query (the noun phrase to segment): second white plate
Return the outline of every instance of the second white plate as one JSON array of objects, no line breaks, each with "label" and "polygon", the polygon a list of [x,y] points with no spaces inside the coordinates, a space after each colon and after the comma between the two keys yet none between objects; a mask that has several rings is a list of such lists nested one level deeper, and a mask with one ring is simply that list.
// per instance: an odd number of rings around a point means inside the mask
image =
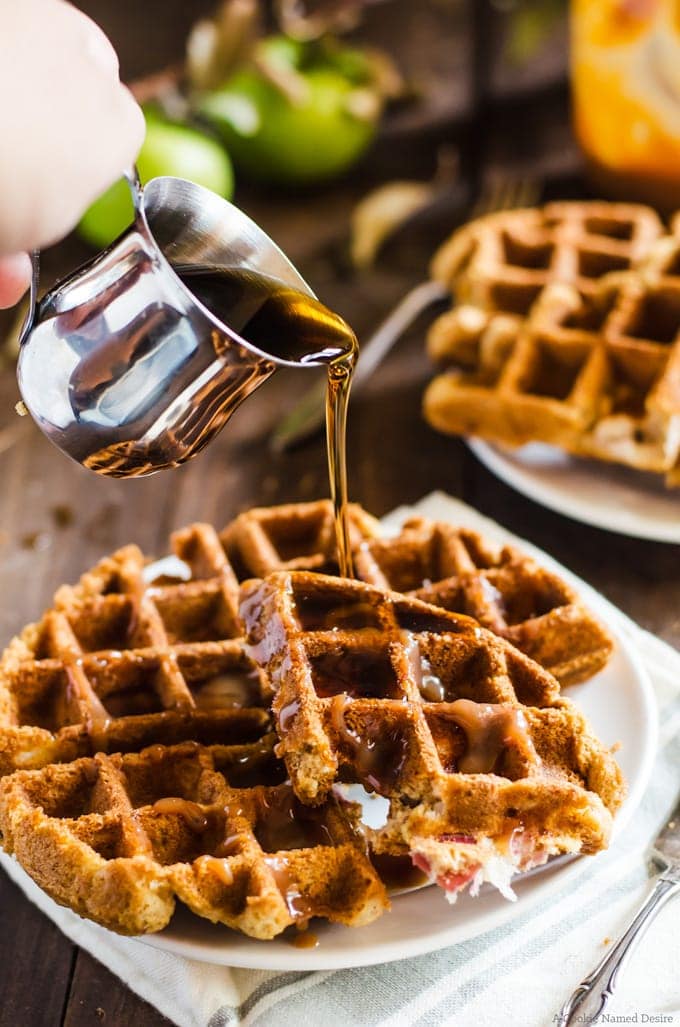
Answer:
[{"label": "second white plate", "polygon": [[531,443],[516,450],[489,443],[480,439],[472,438],[466,440],[471,450],[489,470],[511,487],[542,505],[578,521],[629,536],[669,543],[680,544],[680,490],[667,490],[661,478],[617,465],[574,457],[555,447],[539,443]]}]

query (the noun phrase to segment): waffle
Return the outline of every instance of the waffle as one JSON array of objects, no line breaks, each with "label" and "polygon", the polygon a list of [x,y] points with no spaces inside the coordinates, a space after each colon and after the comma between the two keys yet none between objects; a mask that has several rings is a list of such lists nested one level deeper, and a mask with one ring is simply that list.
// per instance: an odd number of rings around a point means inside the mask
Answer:
[{"label": "waffle", "polygon": [[[355,504],[351,508],[351,540],[356,576],[367,583],[410,594],[458,613],[470,614],[491,630],[507,638],[550,671],[565,685],[585,680],[604,666],[613,646],[609,637],[562,579],[544,570],[517,549],[491,547],[480,535],[420,519],[410,521],[396,538],[381,538],[378,522]],[[243,513],[222,532],[220,538],[239,580],[267,575],[278,570],[304,570],[337,574],[332,506],[327,500],[314,503],[255,509]]]},{"label": "waffle", "polygon": [[[137,546],[128,546],[102,561],[75,586],[62,586],[45,616],[14,639],[0,661],[0,774],[107,751],[131,751],[155,743],[252,741],[268,729],[268,714],[261,707],[270,695],[269,685],[245,653],[238,615],[238,580],[265,571],[304,564],[335,570],[331,503],[323,502],[254,510],[240,516],[222,534],[222,541],[208,524],[195,524],[172,535],[175,559],[148,565]],[[609,639],[564,583],[515,550],[496,551],[476,535],[420,520],[410,523],[395,540],[377,538],[377,522],[358,506],[353,508],[353,544],[357,573],[370,583],[416,594],[453,610],[473,615],[492,630],[507,637],[556,674],[563,684],[585,679],[604,664],[610,648]]]},{"label": "waffle", "polygon": [[[211,525],[196,524],[172,534],[173,562],[156,564],[152,581],[140,548],[130,545],[103,560],[75,586],[64,586],[57,592],[54,603],[38,624],[29,625],[10,645],[0,661],[0,774],[102,752],[131,751],[152,744],[173,744],[190,739],[208,745],[223,739],[250,741],[268,728],[268,713],[259,707],[266,693],[259,674],[244,652],[238,613],[238,574],[249,576],[268,565],[336,568],[332,506],[330,501],[253,510],[235,520],[224,533],[224,545]],[[351,506],[351,536],[354,544],[377,533],[378,522],[359,507]]]},{"label": "waffle", "polygon": [[210,744],[254,741],[269,729],[269,713],[257,707],[261,694],[259,675],[243,651],[237,607],[239,586],[213,529],[206,525],[195,525],[172,536],[184,580],[162,575],[149,582],[143,555],[136,546],[128,546],[102,561],[75,586],[64,586],[57,592],[53,606],[37,624],[30,625],[11,643],[0,661],[0,775],[19,767],[31,768],[103,752],[127,752],[155,743],[168,745],[187,740]]},{"label": "waffle", "polygon": [[614,813],[624,790],[619,769],[571,703],[559,697],[559,683],[542,668],[470,618],[365,584],[306,572],[280,572],[242,586],[240,608],[251,655],[267,675],[275,691],[273,709],[280,741],[277,752],[285,763],[297,796],[306,804],[324,802],[338,781],[356,781],[391,800],[387,824],[372,836],[374,851],[408,855],[451,893],[489,879],[507,891],[511,874],[561,852],[593,853],[606,846]]},{"label": "waffle", "polygon": [[458,230],[440,247],[432,262],[432,276],[454,291],[458,300],[483,309],[496,310],[522,316],[527,314],[544,288],[552,282],[570,283],[584,296],[597,292],[599,279],[605,274],[629,270],[646,261],[652,248],[664,233],[662,222],[650,208],[640,205],[602,202],[563,201],[548,204],[543,207],[504,211],[478,218]]},{"label": "waffle", "polygon": [[[329,499],[311,502],[250,509],[241,514],[222,531],[220,540],[239,580],[255,577],[262,577],[277,570],[304,570],[335,574],[339,573],[337,558],[333,507]],[[380,523],[357,504],[348,504],[348,514],[350,545],[353,550],[364,540],[379,536]]]},{"label": "waffle", "polygon": [[680,242],[675,235],[662,236],[658,217],[645,208],[614,204],[561,203],[530,211],[517,211],[478,220],[455,234],[435,258],[433,273],[451,284],[462,304],[433,323],[427,344],[432,359],[448,368],[429,385],[424,398],[425,417],[436,428],[447,433],[476,435],[513,446],[539,440],[578,454],[664,475],[669,486],[680,483],[680,397],[677,384],[680,367]]},{"label": "waffle", "polygon": [[355,554],[355,569],[359,578],[378,587],[406,594],[454,612],[469,615],[495,634],[507,639],[556,677],[562,686],[587,680],[604,667],[612,651],[612,640],[605,630],[588,611],[573,589],[561,579],[513,546],[494,546],[476,532],[418,518],[406,522],[397,538],[366,540]]},{"label": "waffle", "polygon": [[302,807],[286,783],[268,783],[258,771],[262,748],[255,745],[210,750],[191,742],[175,746],[153,746],[138,753],[98,755],[34,770],[17,772],[0,781],[0,822],[5,850],[13,853],[38,884],[58,902],[115,931],[132,935],[159,930],[168,924],[178,897],[195,913],[256,938],[270,939],[292,924],[303,926],[312,915],[355,926],[371,922],[389,905],[383,885],[368,857],[358,822],[358,810],[335,795],[314,809]]},{"label": "waffle", "polygon": [[[329,502],[248,511],[227,527],[220,538],[209,525],[195,524],[172,535],[173,557],[149,565],[137,546],[127,546],[101,562],[75,585],[60,588],[49,611],[11,643],[0,661],[0,777],[0,824],[4,845],[51,896],[80,913],[124,934],[162,929],[179,898],[198,914],[264,939],[315,915],[346,924],[367,923],[387,907],[384,886],[369,859],[359,824],[360,810],[337,794],[333,772],[307,809],[284,781],[289,770],[275,755],[271,716],[265,706],[273,685],[246,650],[239,613],[239,580],[257,569],[307,567],[337,571]],[[511,549],[496,551],[472,534],[416,519],[395,540],[379,540],[377,522],[358,507],[352,508],[352,542],[358,568],[367,579],[429,593],[446,607],[472,610],[500,634],[516,632],[520,641],[573,680],[584,667],[587,616],[563,584]],[[370,840],[381,862],[410,855],[455,893],[452,880],[480,881],[498,861],[498,838],[484,840],[477,870],[468,836],[464,856],[456,855],[454,843],[433,838],[416,819],[423,804],[404,810],[393,801],[389,823]],[[558,682],[538,669],[536,704],[558,695]],[[435,612],[446,632],[454,622],[463,636],[482,629],[442,609]],[[509,836],[514,869],[529,835],[514,828]],[[338,645],[353,623],[331,610]],[[591,633],[588,654],[591,670],[604,634]],[[384,702],[389,746],[396,702]],[[364,714],[371,730],[381,729],[370,699]],[[305,572],[313,580],[353,589],[353,584]],[[275,696],[279,726],[289,715]],[[355,699],[347,718],[362,714],[361,699]],[[222,843],[234,834],[240,839],[233,852]],[[520,859],[536,860],[535,843]],[[262,824],[273,819],[279,826],[274,834]],[[437,659],[448,660],[446,646],[437,648]],[[380,682],[386,661],[375,664]]]}]

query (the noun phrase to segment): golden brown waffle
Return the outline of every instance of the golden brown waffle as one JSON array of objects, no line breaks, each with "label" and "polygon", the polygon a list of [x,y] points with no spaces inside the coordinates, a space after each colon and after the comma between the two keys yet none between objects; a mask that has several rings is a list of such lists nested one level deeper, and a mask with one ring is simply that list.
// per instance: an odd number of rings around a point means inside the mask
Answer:
[{"label": "golden brown waffle", "polygon": [[[276,570],[308,570],[323,573],[338,573],[333,506],[329,500],[250,509],[240,515],[224,529],[220,537],[225,550],[239,580],[255,577],[263,577]],[[379,522],[357,504],[349,504],[348,509],[350,544],[354,550],[364,539],[376,537],[380,532]]]},{"label": "golden brown waffle", "polygon": [[432,262],[432,275],[455,292],[457,299],[481,308],[525,316],[546,285],[555,282],[573,284],[583,296],[597,291],[598,281],[604,274],[629,270],[648,258],[652,245],[665,233],[661,221],[651,209],[642,205],[587,201],[564,201],[547,204],[543,207],[504,211],[478,218],[455,232],[439,249]]},{"label": "golden brown waffle", "polygon": [[493,545],[476,532],[420,518],[412,518],[405,523],[399,535],[393,538],[368,540],[359,547],[355,557],[356,576],[377,587],[406,594],[454,612],[470,616],[494,633],[507,639],[556,677],[563,686],[587,680],[605,666],[613,647],[611,637],[589,612],[571,587],[515,547]]},{"label": "golden brown waffle", "polygon": [[[257,707],[267,700],[271,689],[245,654],[237,612],[239,576],[256,574],[255,568],[303,563],[334,568],[330,502],[256,510],[242,515],[222,533],[235,568],[211,526],[199,523],[175,533],[171,540],[176,559],[163,574],[164,563],[148,566],[138,547],[128,546],[102,561],[75,586],[62,586],[45,616],[13,640],[0,661],[0,774],[104,751],[131,751],[153,743],[172,744],[189,739],[205,744],[253,740],[269,728],[266,711]],[[470,614],[526,651],[566,683],[584,679],[603,665],[611,647],[608,637],[565,584],[514,549],[494,550],[477,535],[421,520],[411,522],[395,540],[375,537],[377,522],[357,506],[353,511],[355,564],[360,577],[380,586],[413,593],[455,611]]]},{"label": "golden brown waffle", "polygon": [[[511,212],[474,222],[456,234],[435,259],[435,273],[447,279],[463,304],[440,318],[431,328],[427,347],[434,361],[451,369],[435,378],[425,393],[424,412],[431,425],[447,433],[477,435],[514,446],[534,440],[554,444],[574,454],[598,458],[665,475],[669,485],[680,481],[680,392],[677,384],[680,371],[680,244],[676,236],[661,237],[659,219],[648,209],[611,204],[563,203],[537,210]],[[551,256],[541,263],[539,255],[542,245]]]},{"label": "golden brown waffle", "polygon": [[266,783],[256,770],[262,747],[241,746],[210,751],[190,742],[175,746],[154,746],[137,754],[95,756],[31,771],[19,771],[0,781],[0,822],[5,850],[12,852],[37,883],[57,901],[119,933],[136,934],[159,930],[168,924],[178,897],[195,913],[258,938],[270,939],[292,924],[303,925],[313,916],[355,926],[372,921],[389,905],[383,885],[368,858],[356,808],[334,795],[315,809],[301,807],[288,784]]},{"label": "golden brown waffle", "polygon": [[[479,535],[422,519],[411,520],[397,538],[381,538],[378,522],[355,504],[351,509],[351,535],[356,577],[380,587],[412,594],[453,611],[473,616],[491,630],[507,638],[552,672],[565,685],[588,679],[605,665],[613,646],[609,637],[562,579],[545,571],[517,549],[492,547]],[[222,532],[221,539],[239,579],[262,577],[277,570],[310,570],[322,573],[337,573],[332,506],[327,500],[314,503],[255,509],[243,513]]]},{"label": "golden brown waffle", "polygon": [[65,586],[57,592],[53,606],[37,624],[29,625],[9,646],[0,662],[0,775],[18,767],[34,767],[104,751],[131,751],[153,743],[171,744],[188,739],[206,744],[254,741],[268,729],[268,712],[257,708],[261,695],[259,676],[244,653],[237,613],[238,584],[213,529],[206,525],[196,525],[173,535],[174,548],[189,581],[162,577],[147,582],[144,557],[136,546],[129,546],[102,561],[75,586]]},{"label": "golden brown waffle", "polygon": [[[0,659],[0,777],[0,823],[5,845],[53,898],[115,930],[130,933],[161,929],[170,918],[176,896],[201,915],[263,938],[316,915],[352,925],[370,921],[386,907],[385,889],[368,859],[358,824],[359,811],[330,790],[336,773],[324,782],[312,808],[301,805],[284,782],[286,767],[274,756],[270,715],[259,705],[272,689],[246,652],[238,612],[238,578],[259,568],[311,565],[336,570],[329,502],[252,511],[240,517],[219,537],[209,525],[194,525],[171,536],[175,559],[148,564],[137,547],[128,546],[102,561],[75,586],[64,586],[41,621],[26,628]],[[567,638],[566,592],[512,550],[494,551],[473,534],[414,520],[396,540],[380,542],[375,520],[356,506],[352,511],[353,543],[357,564],[365,575],[432,590],[445,603],[474,603],[473,575],[490,602],[495,587],[514,612],[525,582],[524,602],[537,613],[536,594],[562,605],[524,623],[524,644],[531,645],[531,628],[543,635],[563,617],[563,638]],[[387,857],[410,855],[450,889],[458,879],[480,879],[499,858],[499,840],[460,843],[427,834],[421,822],[423,803],[401,809],[394,796],[388,825],[373,838],[376,850]],[[408,703],[354,699],[350,710],[339,709],[344,697],[326,703],[350,751],[355,716],[382,740],[385,716],[387,747],[400,745],[403,713],[417,725],[412,684]],[[514,868],[537,858],[537,846],[515,826],[508,836]],[[544,697],[557,697],[558,683],[537,668],[538,676],[522,697],[540,706]],[[354,611],[330,610],[336,649],[352,631]],[[366,648],[372,639],[359,632],[377,688],[390,669],[382,647],[376,660]],[[469,621],[438,609],[440,632],[457,625],[459,638],[481,630]],[[431,637],[433,665],[449,659],[448,643]],[[508,633],[520,626],[510,622],[496,599],[496,630]],[[423,674],[430,651],[419,634],[420,656],[409,650]],[[545,645],[540,653],[567,670],[567,662]],[[522,656],[496,639],[513,666]],[[339,579],[307,575],[311,580],[355,588]],[[570,641],[571,670],[583,659]],[[477,599],[476,613],[493,621],[491,604],[484,610]],[[291,716],[276,697],[280,725]],[[433,713],[422,722],[436,739]],[[420,683],[426,691],[438,685],[425,674]],[[579,837],[582,849],[603,843]],[[322,649],[318,673],[325,674]]]},{"label": "golden brown waffle", "polygon": [[620,770],[570,702],[559,698],[559,685],[553,677],[509,644],[467,618],[407,597],[363,584],[305,572],[275,574],[242,586],[240,607],[252,656],[265,671],[275,691],[273,706],[280,742],[277,752],[284,760],[297,795],[305,803],[323,802],[338,780],[356,781],[390,799],[388,823],[373,838],[374,849],[396,855],[407,852],[447,888],[491,878],[505,886],[498,862],[507,873],[562,852],[594,852],[606,846],[612,818],[624,792]]},{"label": "golden brown waffle", "polygon": [[[244,651],[237,617],[238,587],[236,575],[212,527],[198,524],[173,534],[172,545],[179,562],[168,568],[183,578],[161,576],[151,580],[140,549],[130,545],[102,561],[75,586],[64,586],[57,592],[54,605],[38,623],[27,627],[0,659],[0,773],[104,751],[129,751],[155,742],[169,744],[189,739],[207,744],[221,738],[250,740],[267,728],[267,714],[262,710],[232,708],[257,706],[267,691]],[[240,574],[284,560],[332,567],[334,548],[329,534],[330,502],[253,511],[238,518],[223,534]],[[357,566],[369,581],[375,581],[379,562],[393,584],[404,585],[407,563],[415,558],[422,541],[412,530],[389,542],[372,538],[376,521],[358,507],[353,512]],[[596,633],[583,630],[568,642],[567,631],[571,616],[565,613],[563,638],[573,660],[585,667],[586,639],[591,639],[589,667],[594,670],[598,659]],[[530,646],[531,625],[524,631],[513,625],[515,640]],[[563,680],[574,680],[564,649]],[[536,649],[558,669],[554,650]],[[442,588],[442,603],[455,606],[453,595]],[[485,618],[491,628],[505,631],[501,624],[489,615]],[[553,593],[566,596],[565,586],[555,580]],[[431,526],[432,533],[450,536],[445,526]],[[423,561],[423,578],[436,579]],[[295,526],[287,542],[283,526]],[[283,552],[272,550],[274,537]],[[291,557],[294,547],[305,555]],[[581,628],[590,624],[582,613]],[[481,539],[475,552],[482,553]]]}]

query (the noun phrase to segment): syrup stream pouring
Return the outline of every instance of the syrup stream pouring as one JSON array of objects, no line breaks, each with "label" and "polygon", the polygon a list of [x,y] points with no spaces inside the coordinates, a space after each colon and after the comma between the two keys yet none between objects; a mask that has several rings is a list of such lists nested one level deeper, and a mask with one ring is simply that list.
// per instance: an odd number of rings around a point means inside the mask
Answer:
[{"label": "syrup stream pouring", "polygon": [[[362,344],[361,355],[354,377],[354,387],[358,386],[369,380],[374,372],[396,343],[411,326],[419,316],[435,304],[450,301],[450,293],[441,283],[434,281],[425,281],[411,289],[386,318],[367,341]],[[274,453],[280,453],[305,440],[316,433],[323,424],[323,417],[319,414],[324,394],[324,383],[320,382],[310,387],[300,401],[273,432],[270,445]]]}]

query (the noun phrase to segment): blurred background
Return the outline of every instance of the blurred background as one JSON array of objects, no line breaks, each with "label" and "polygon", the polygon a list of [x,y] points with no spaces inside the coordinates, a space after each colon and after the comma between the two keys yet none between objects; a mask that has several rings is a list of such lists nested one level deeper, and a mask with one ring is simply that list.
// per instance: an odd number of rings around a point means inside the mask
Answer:
[{"label": "blurred background", "polygon": [[[650,201],[666,211],[680,207],[680,43],[675,0],[418,0],[148,0],[143,4],[105,0],[82,0],[77,4],[103,27],[119,53],[122,75],[145,108],[149,133],[138,163],[143,179],[167,173],[194,179],[237,202],[281,242],[296,262],[315,261],[317,286],[322,289],[331,261],[330,278],[396,265],[422,268],[434,246],[453,228],[488,177],[531,177],[548,196],[592,194]],[[132,212],[122,183],[86,214],[76,234],[46,259],[44,284],[109,242],[126,224]],[[406,181],[409,187],[391,189],[358,213],[357,204],[379,186]],[[396,228],[399,245],[383,245]],[[399,235],[398,228],[407,220],[410,231]]]},{"label": "blurred background", "polygon": [[[384,311],[384,273],[422,271],[434,247],[461,218],[461,206],[493,171],[543,178],[576,175],[580,160],[569,125],[567,0],[289,0],[148,0],[143,4],[105,0],[81,0],[76,4],[103,27],[119,54],[122,78],[131,85],[147,114],[148,136],[138,164],[144,180],[162,173],[191,178],[236,201],[280,243],[327,303],[343,305],[338,295],[323,295],[326,283],[377,276],[358,331],[365,332]],[[77,232],[43,257],[42,287],[81,263],[124,229],[132,213],[123,182],[86,214]],[[360,201],[380,185],[407,180],[407,188],[395,188],[359,215],[360,238],[353,241],[353,216]],[[4,356],[13,361],[18,317],[0,316]],[[387,300],[403,291],[397,278]],[[405,220],[409,232],[398,232]]]},{"label": "blurred background", "polygon": [[[562,0],[339,0],[150,0],[143,4],[95,0],[76,3],[103,27],[119,53],[122,77],[134,89],[153,125],[140,161],[142,175],[184,173],[229,196],[276,235],[279,218],[305,198],[308,216],[289,244],[294,262],[338,238],[335,215],[348,233],[353,206],[374,186],[394,180],[415,179],[443,186],[476,179],[492,165],[550,175],[573,172],[579,160],[569,130],[567,71],[567,4]],[[92,252],[114,236],[126,220],[103,207],[86,218],[79,233],[46,262],[47,278]],[[229,170],[215,166],[214,155],[192,153],[196,138],[162,135],[155,121],[181,125],[217,143],[228,156]],[[266,138],[254,140],[248,120],[254,111],[264,124]],[[416,201],[396,195],[392,220]],[[308,104],[295,93],[311,82],[312,96]],[[448,228],[439,206],[433,218]],[[330,197],[334,218],[327,218]]]}]

